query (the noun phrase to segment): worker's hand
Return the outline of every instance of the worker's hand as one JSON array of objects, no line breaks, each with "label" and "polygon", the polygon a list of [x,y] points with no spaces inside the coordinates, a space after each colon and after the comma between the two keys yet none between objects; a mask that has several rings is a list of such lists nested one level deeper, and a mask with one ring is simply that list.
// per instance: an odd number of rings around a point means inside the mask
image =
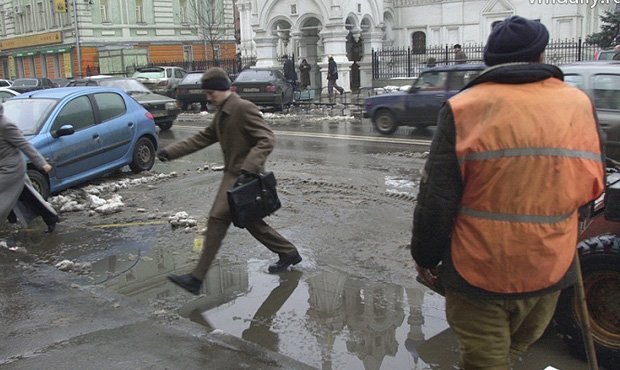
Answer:
[{"label": "worker's hand", "polygon": [[52,170],[52,166],[50,164],[46,163],[42,168],[44,172],[48,173]]},{"label": "worker's hand", "polygon": [[416,264],[415,266],[417,271],[420,278],[427,282],[429,286],[436,286],[438,282],[439,274],[439,267],[430,268],[430,269],[422,267]]}]

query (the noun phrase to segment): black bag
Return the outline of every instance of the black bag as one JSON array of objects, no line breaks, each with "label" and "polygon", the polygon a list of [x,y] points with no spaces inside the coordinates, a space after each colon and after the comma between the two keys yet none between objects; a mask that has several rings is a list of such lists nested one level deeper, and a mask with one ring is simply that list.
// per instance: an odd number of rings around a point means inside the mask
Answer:
[{"label": "black bag", "polygon": [[240,228],[244,228],[258,221],[271,214],[280,208],[281,204],[276,191],[276,180],[273,172],[267,172],[263,174],[253,174],[255,177],[252,181],[235,187],[227,191],[227,196],[233,224]]}]

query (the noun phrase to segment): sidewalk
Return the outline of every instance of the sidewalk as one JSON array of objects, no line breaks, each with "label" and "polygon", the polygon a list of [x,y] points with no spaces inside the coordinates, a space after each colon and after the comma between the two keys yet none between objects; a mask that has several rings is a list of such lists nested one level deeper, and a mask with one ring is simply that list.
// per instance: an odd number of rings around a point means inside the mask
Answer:
[{"label": "sidewalk", "polygon": [[73,275],[60,272],[49,265],[17,262],[7,252],[0,252],[0,318],[2,322],[0,333],[0,368],[5,369],[235,369],[243,368],[260,369],[312,369],[306,365],[230,335],[208,333],[202,326],[183,319],[168,323],[150,316],[138,305],[129,298],[104,291],[95,287],[78,285]]}]

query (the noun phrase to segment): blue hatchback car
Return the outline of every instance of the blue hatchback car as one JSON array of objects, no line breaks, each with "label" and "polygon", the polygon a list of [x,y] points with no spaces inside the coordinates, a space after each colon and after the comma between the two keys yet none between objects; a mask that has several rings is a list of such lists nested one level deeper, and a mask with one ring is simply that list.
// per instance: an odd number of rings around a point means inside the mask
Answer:
[{"label": "blue hatchback car", "polygon": [[100,87],[86,87],[82,88],[58,88],[41,90],[19,95],[4,102],[4,115],[18,126],[33,145],[54,168],[48,175],[39,171],[29,163],[28,174],[35,187],[46,199],[49,195],[98,177],[127,165],[136,173],[151,169],[154,164],[158,142],[156,127],[152,115],[135,100],[120,89]]}]

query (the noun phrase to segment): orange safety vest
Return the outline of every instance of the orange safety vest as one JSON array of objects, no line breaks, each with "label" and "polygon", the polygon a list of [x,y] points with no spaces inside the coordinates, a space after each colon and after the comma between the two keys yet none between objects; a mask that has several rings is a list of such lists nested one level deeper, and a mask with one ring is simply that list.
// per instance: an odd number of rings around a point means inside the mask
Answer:
[{"label": "orange safety vest", "polygon": [[555,78],[549,78],[542,81],[523,84],[502,84],[490,82],[477,85],[448,100],[453,113],[456,131],[456,153],[464,186],[462,199],[452,232],[451,253],[455,269],[471,285],[496,293],[520,293],[537,291],[551,286],[560,281],[570,266],[574,257],[578,233],[578,208],[599,196],[604,191],[604,165],[602,159],[600,139],[591,103],[585,94]]}]

